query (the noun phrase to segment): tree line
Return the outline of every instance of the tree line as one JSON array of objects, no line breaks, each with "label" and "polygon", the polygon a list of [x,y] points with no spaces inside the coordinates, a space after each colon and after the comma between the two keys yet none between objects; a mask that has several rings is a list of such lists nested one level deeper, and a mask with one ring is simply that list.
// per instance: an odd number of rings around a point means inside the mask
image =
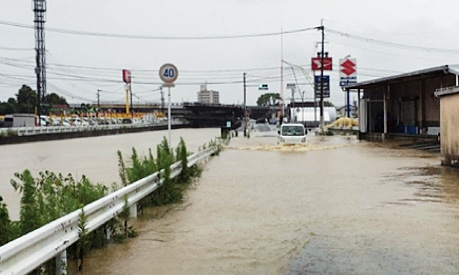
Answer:
[{"label": "tree line", "polygon": [[[35,113],[37,105],[37,92],[27,85],[23,85],[18,91],[15,98],[11,97],[5,102],[0,102],[0,115],[10,114],[15,113]],[[50,93],[45,95],[44,100],[42,105],[42,109],[44,113],[49,113],[53,105],[68,105],[68,104],[65,98],[60,96],[55,93]]]}]

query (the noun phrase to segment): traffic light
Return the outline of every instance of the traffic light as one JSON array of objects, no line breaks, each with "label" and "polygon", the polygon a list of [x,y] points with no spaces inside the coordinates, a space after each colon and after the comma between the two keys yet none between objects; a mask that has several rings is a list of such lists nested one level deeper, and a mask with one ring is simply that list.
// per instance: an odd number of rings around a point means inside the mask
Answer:
[{"label": "traffic light", "polygon": [[259,90],[268,90],[268,84],[259,84],[258,87]]}]

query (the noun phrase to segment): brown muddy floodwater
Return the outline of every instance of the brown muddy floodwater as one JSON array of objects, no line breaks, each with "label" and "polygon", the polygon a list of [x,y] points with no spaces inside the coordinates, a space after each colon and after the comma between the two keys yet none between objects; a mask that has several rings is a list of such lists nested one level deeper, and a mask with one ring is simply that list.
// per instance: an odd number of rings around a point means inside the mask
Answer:
[{"label": "brown muddy floodwater", "polygon": [[[0,195],[4,198],[13,221],[19,219],[19,210],[20,194],[15,192],[9,181],[14,178],[14,173],[29,169],[36,178],[38,173],[46,170],[66,175],[70,173],[76,178],[80,179],[83,174],[94,183],[100,183],[110,186],[114,182],[119,182],[117,150],[121,151],[126,161],[131,155],[133,146],[140,155],[147,155],[149,148],[155,154],[157,144],[161,142],[163,137],[167,137],[167,130],[96,137],[25,143],[26,144],[0,145]],[[178,145],[180,137],[184,138],[188,150],[194,152],[201,146],[220,135],[220,129],[180,129],[172,130],[171,141],[173,149]]]},{"label": "brown muddy floodwater", "polygon": [[84,274],[334,274],[459,274],[459,171],[439,166],[439,155],[400,148],[395,145],[360,142],[351,137],[310,137],[306,146],[282,146],[276,144],[275,133],[252,133],[252,138],[234,137],[225,150],[206,164],[202,176],[187,193],[187,199],[181,204],[149,212],[136,220],[135,226],[141,235],[123,244],[112,244],[107,248],[91,252],[85,260]]}]

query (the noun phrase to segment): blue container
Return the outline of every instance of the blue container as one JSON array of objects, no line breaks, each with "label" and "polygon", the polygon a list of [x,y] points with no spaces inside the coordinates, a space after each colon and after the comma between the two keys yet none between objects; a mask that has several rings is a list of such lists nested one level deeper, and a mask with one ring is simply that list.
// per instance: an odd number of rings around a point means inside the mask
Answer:
[{"label": "blue container", "polygon": [[416,135],[417,133],[417,127],[415,126],[407,126],[406,128],[406,132],[407,134]]}]

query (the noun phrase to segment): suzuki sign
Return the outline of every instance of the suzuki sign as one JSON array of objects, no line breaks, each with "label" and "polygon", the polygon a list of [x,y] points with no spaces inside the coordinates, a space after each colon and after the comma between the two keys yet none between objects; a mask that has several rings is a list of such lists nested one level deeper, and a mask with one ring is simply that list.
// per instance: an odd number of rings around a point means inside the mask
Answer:
[{"label": "suzuki sign", "polygon": [[357,83],[356,62],[355,58],[351,59],[340,59],[340,86],[346,86]]}]

